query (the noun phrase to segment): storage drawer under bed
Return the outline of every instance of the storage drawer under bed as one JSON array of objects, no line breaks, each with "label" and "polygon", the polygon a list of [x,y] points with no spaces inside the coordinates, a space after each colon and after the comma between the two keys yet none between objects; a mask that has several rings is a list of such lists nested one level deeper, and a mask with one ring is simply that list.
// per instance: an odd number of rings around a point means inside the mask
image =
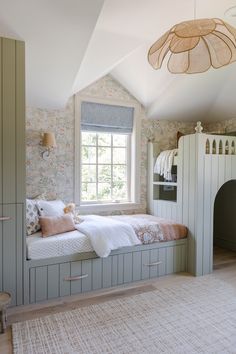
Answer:
[{"label": "storage drawer under bed", "polygon": [[144,245],[134,247],[131,251],[112,253],[108,258],[95,258],[78,260],[52,264],[45,264],[29,267],[28,271],[29,283],[29,302],[34,303],[64,296],[106,288],[133,282],[157,277],[186,270],[186,240],[176,241],[163,244],[156,244],[152,247],[149,245],[145,247]]}]

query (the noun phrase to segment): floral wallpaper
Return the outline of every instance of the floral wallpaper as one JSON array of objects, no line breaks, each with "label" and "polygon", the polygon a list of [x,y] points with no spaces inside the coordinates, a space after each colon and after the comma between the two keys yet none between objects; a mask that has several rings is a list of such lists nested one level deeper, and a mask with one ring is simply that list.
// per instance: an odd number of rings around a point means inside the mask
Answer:
[{"label": "floral wallpaper", "polygon": [[236,132],[236,118],[232,118],[230,119],[216,122],[208,123],[205,126],[207,131],[212,132],[219,133],[223,133]]},{"label": "floral wallpaper", "polygon": [[[67,202],[73,201],[74,191],[74,97],[72,97],[64,110],[55,110],[51,111],[27,107],[26,130],[26,188],[28,197],[33,197],[40,194],[45,193],[48,198],[59,198]],[[145,109],[140,105],[141,133],[141,159],[140,164],[141,186],[140,190],[141,202],[140,209],[129,211],[129,213],[146,211],[147,177],[147,145],[148,139],[155,139],[160,145],[160,149],[176,148],[176,135],[177,131],[187,134],[194,132],[195,122],[185,122],[153,120],[146,119]],[[110,76],[107,75],[79,93],[78,95],[107,99],[116,99],[120,101],[133,102],[140,104],[134,97]],[[57,143],[57,147],[52,152],[49,160],[43,160],[41,154],[43,150],[40,145],[41,135],[43,131],[51,131],[55,133]]]},{"label": "floral wallpaper", "polygon": [[[69,101],[65,110],[58,110],[50,111],[27,107],[26,120],[26,189],[27,197],[33,197],[45,193],[49,199],[57,197],[67,201],[73,200],[73,196],[74,184],[73,180],[74,148],[74,110],[73,97]],[[46,131],[51,131],[55,133],[57,146],[51,154],[49,160],[43,160],[42,155],[43,149],[40,145],[41,141],[41,133]]]}]

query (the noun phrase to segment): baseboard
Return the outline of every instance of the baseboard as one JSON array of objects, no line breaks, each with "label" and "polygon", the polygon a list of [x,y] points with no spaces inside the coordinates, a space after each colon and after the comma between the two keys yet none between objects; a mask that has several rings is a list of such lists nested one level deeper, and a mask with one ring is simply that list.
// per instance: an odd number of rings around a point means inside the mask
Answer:
[{"label": "baseboard", "polygon": [[236,243],[226,240],[218,238],[215,238],[214,241],[214,245],[220,247],[233,251],[236,251]]}]

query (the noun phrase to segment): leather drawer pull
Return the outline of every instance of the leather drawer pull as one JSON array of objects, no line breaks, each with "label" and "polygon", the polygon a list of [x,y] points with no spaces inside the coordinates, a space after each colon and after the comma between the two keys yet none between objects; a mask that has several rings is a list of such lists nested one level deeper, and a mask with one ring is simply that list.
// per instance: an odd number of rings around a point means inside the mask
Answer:
[{"label": "leather drawer pull", "polygon": [[0,217],[0,221],[7,221],[11,219],[10,217]]},{"label": "leather drawer pull", "polygon": [[64,281],[74,281],[86,278],[88,277],[88,274],[83,274],[85,275],[75,276],[69,277],[69,276],[64,278]]},{"label": "leather drawer pull", "polygon": [[145,266],[149,267],[156,266],[162,264],[162,262],[160,261],[156,262],[147,264],[142,264]]}]

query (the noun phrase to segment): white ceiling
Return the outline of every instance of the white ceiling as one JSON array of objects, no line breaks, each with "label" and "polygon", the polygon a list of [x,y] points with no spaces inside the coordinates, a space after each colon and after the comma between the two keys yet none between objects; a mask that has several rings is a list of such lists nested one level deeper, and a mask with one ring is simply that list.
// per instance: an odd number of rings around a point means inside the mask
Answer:
[{"label": "white ceiling", "polygon": [[[158,71],[153,70],[147,61],[147,52],[152,43],[171,27],[175,24],[194,17],[194,0],[39,0],[0,0],[1,9],[0,16],[0,35],[23,39],[26,43],[26,66],[27,104],[37,107],[46,108],[62,108],[70,95],[84,88],[103,76],[109,73],[118,81],[146,107],[149,117],[159,119],[195,120],[200,119],[209,121],[236,117],[236,101],[234,97],[236,90],[236,63],[224,68],[216,70],[212,69],[206,73],[193,75],[174,75],[169,73],[164,66]],[[236,5],[236,0],[196,0],[196,13],[198,18],[211,17],[219,17],[226,20],[236,27],[236,18],[225,19],[224,14],[227,9]]]},{"label": "white ceiling", "polygon": [[64,106],[72,92],[72,88],[78,69],[86,51],[88,43],[96,25],[97,19],[103,6],[104,0],[0,0],[0,35],[24,40],[26,44],[26,90],[27,104],[37,107],[46,108],[60,108]]}]

